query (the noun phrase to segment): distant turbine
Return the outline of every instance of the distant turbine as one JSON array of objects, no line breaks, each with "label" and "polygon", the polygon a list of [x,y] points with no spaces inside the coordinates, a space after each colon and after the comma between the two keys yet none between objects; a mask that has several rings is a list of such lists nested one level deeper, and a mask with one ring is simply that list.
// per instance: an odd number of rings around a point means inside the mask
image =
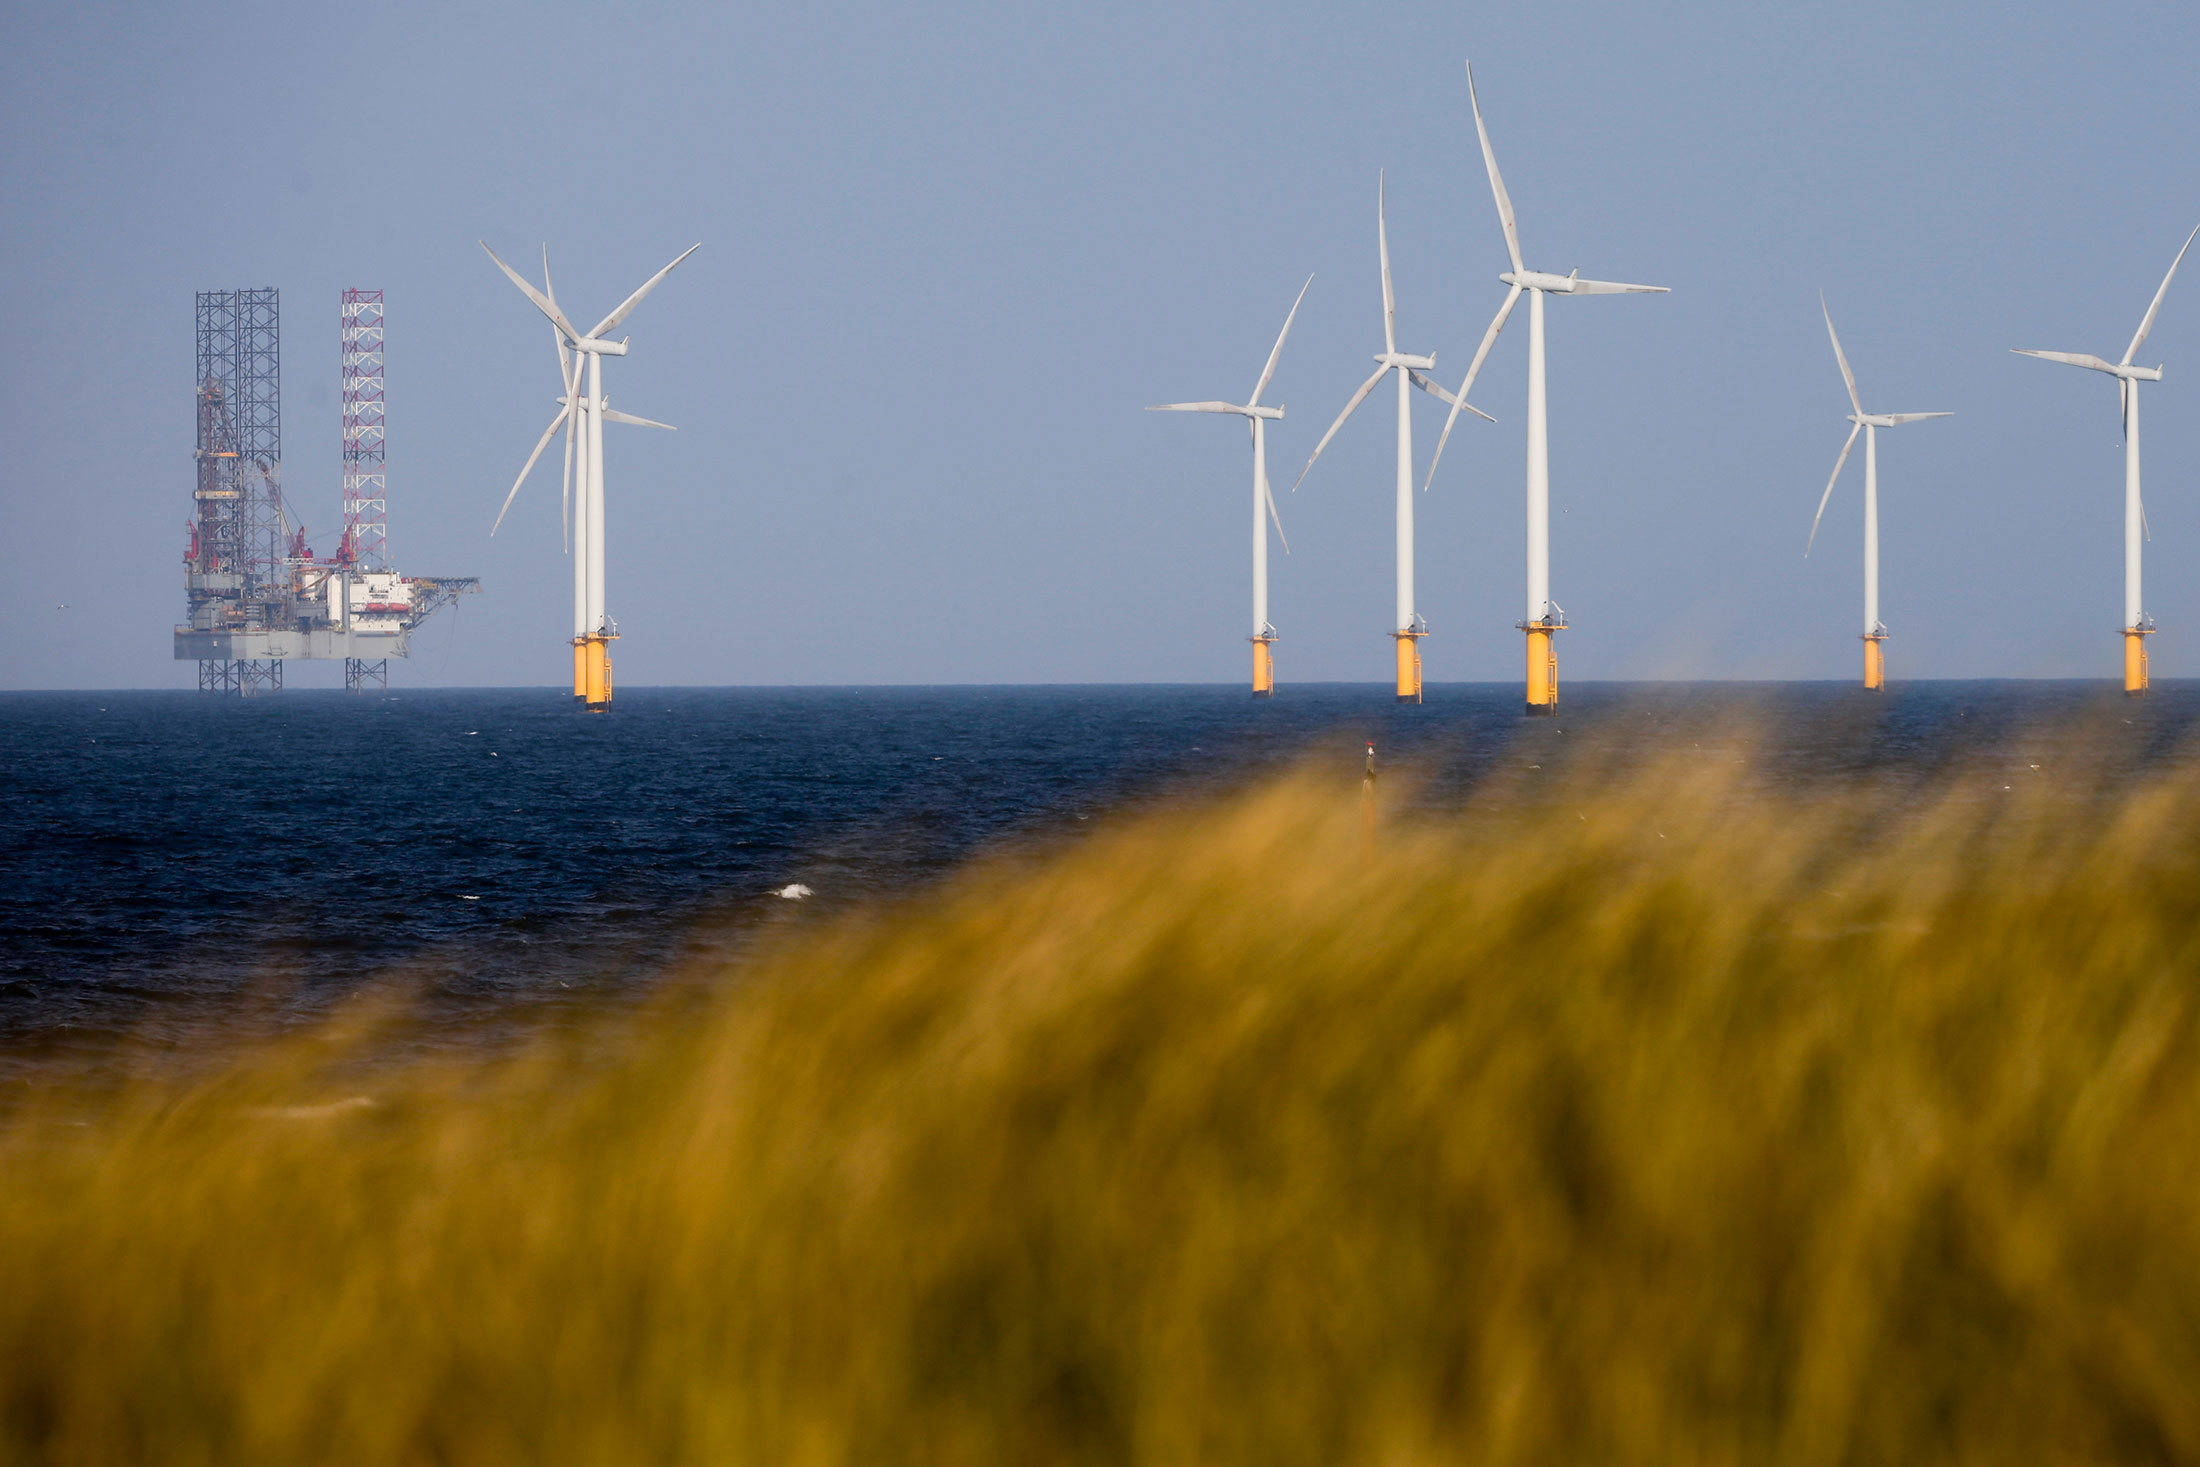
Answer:
[{"label": "distant turbine", "polygon": [[[1386,349],[1372,358],[1380,364],[1376,373],[1361,385],[1316,447],[1293,487],[1294,492],[1338,430],[1389,371],[1397,371],[1396,581],[1396,693],[1399,701],[1419,703],[1422,695],[1421,661],[1416,642],[1429,630],[1415,608],[1411,422],[1408,383],[1452,404],[1454,419],[1465,398],[1449,393],[1422,373],[1434,367],[1434,357],[1403,354],[1396,349],[1394,292],[1388,251],[1382,177],[1378,179],[1378,240]],[[1469,406],[1469,410],[1487,419],[1489,415]]]},{"label": "distant turbine", "polygon": [[[1526,712],[1530,715],[1555,715],[1558,698],[1553,633],[1566,627],[1564,613],[1549,595],[1549,485],[1544,296],[1666,292],[1668,288],[1580,279],[1578,270],[1564,277],[1525,269],[1514,210],[1502,180],[1479,105],[1469,62],[1470,102],[1512,269],[1498,276],[1510,289],[1481,342],[1459,395],[1463,399],[1524,289],[1532,294],[1528,400],[1526,488],[1527,514],[1527,619],[1517,626],[1527,634]],[[1436,448],[1439,459],[1457,415],[1456,407]]]},{"label": "distant turbine", "polygon": [[2150,331],[2179,264],[2200,230],[2197,225],[2172,263],[2123,357],[2114,365],[2092,355],[2014,348],[2017,353],[2107,373],[2118,379],[2125,445],[2125,589],[2122,634],[2124,641],[2124,685],[2127,695],[2144,696],[2149,684],[2148,659],[2143,639],[2156,630],[2153,619],[2143,613],[2141,594],[2141,554],[2146,525],[2141,490],[2138,382],[2162,380],[2162,366],[2151,369],[2133,366],[2131,362]]},{"label": "distant turbine", "polygon": [[1806,545],[1807,558],[1825,508],[1860,431],[1866,439],[1865,482],[1864,611],[1865,689],[1878,691],[1884,688],[1884,664],[1881,643],[1888,634],[1879,617],[1879,543],[1876,461],[1876,430],[1953,414],[1942,412],[1872,415],[1862,409],[1854,377],[1838,339],[1822,296],[1822,311],[1853,410],[1848,419],[1853,425],[1822,496]]},{"label": "distant turbine", "polygon": [[[605,510],[602,424],[614,422],[667,429],[671,426],[611,410],[601,387],[601,358],[627,355],[628,341],[606,341],[603,334],[617,327],[662,280],[700,246],[691,246],[637,289],[595,328],[584,334],[572,326],[557,305],[551,291],[546,249],[544,290],[538,291],[483,243],[482,249],[555,327],[563,387],[559,414],[552,419],[508,494],[498,524],[554,433],[562,426],[567,428],[566,471],[573,502],[571,546],[575,564],[574,695],[592,711],[607,710],[612,696],[612,670],[607,643],[617,638],[616,624],[605,607]],[[581,389],[580,359],[586,359],[586,392]]]},{"label": "distant turbine", "polygon": [[1248,420],[1253,452],[1252,539],[1253,573],[1252,633],[1253,657],[1253,695],[1263,697],[1273,696],[1274,676],[1272,646],[1278,635],[1268,619],[1266,520],[1274,521],[1278,538],[1288,552],[1266,472],[1265,421],[1284,419],[1284,408],[1260,406],[1260,397],[1270,382],[1300,305],[1312,278],[1311,274],[1293,305],[1246,406],[1214,401],[1157,405],[1146,410],[1238,414]]}]

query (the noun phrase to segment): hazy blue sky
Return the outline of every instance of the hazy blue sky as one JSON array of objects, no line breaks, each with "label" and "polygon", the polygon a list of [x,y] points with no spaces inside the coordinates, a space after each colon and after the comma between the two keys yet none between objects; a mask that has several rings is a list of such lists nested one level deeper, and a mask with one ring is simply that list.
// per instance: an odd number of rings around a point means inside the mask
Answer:
[{"label": "hazy blue sky", "polygon": [[[1532,266],[1671,286],[1672,295],[1552,303],[1553,593],[1573,617],[1562,670],[1570,678],[1855,675],[1862,467],[1853,462],[1808,563],[1803,536],[1847,425],[1816,298],[1825,289],[1871,410],[1958,414],[1881,435],[1885,601],[1893,676],[2114,675],[2121,587],[2119,426],[2109,380],[2007,354],[2021,344],[2119,356],[2174,250],[2200,217],[2200,12],[2187,5],[1544,6],[1263,4],[155,7],[18,3],[0,14],[0,278],[9,451],[0,485],[0,686],[189,686],[171,655],[190,482],[193,291],[272,283],[284,299],[286,477],[293,505],[324,542],[337,523],[337,293],[354,284],[388,291],[391,548],[406,571],[481,575],[487,591],[429,625],[398,682],[549,685],[567,677],[570,577],[558,543],[555,473],[539,472],[495,542],[487,527],[557,391],[547,329],[473,243],[528,262],[546,239],[568,309],[598,315],[686,244],[704,246],[629,322],[635,353],[609,373],[614,405],[679,425],[678,434],[612,430],[610,580],[621,684],[1238,680],[1245,674],[1247,442],[1234,421],[1144,414],[1150,402],[1244,395],[1301,280],[1317,275],[1271,396],[1289,407],[1270,450],[1293,552],[1273,569],[1281,681],[1388,676],[1392,441],[1384,403],[1348,424],[1295,498],[1284,489],[1381,344],[1373,217],[1377,168],[1387,167],[1401,339],[1455,382],[1502,293],[1503,245],[1475,146],[1461,64],[1471,54]],[[1420,584],[1431,681],[1519,676],[1525,309],[1475,393],[1500,423],[1463,422],[1421,512]],[[2174,288],[2143,358],[2169,367],[2145,401],[2156,673],[2200,674],[2200,263]],[[1442,414],[1422,399],[1416,442],[1424,466]]]}]

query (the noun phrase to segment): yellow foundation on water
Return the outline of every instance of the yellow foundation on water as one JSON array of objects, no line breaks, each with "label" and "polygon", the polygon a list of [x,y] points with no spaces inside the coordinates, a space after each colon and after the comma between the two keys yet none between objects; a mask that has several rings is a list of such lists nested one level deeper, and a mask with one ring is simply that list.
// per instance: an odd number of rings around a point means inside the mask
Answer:
[{"label": "yellow foundation on water", "polygon": [[1526,628],[1526,713],[1530,716],[1550,716],[1556,713],[1558,701],[1558,681],[1555,652],[1554,626],[1531,625]]},{"label": "yellow foundation on water", "polygon": [[611,635],[598,633],[582,639],[584,654],[584,695],[587,709],[597,712],[608,710],[612,697],[612,664],[608,644],[614,639]]},{"label": "yellow foundation on water", "polygon": [[1396,695],[1399,702],[1422,702],[1422,670],[1418,641],[1422,633],[1404,630],[1391,633],[1396,641]]},{"label": "yellow foundation on water", "polygon": [[2124,690],[2128,696],[2145,696],[2149,687],[2149,662],[2144,638],[2151,634],[2151,628],[2129,627],[2122,630],[2124,641]]}]

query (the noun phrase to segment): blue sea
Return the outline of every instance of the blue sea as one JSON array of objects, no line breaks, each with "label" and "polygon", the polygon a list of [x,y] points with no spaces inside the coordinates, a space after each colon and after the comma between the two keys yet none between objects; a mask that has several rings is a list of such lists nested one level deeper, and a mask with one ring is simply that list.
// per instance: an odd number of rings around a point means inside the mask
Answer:
[{"label": "blue sea", "polygon": [[1015,841],[1076,840],[1151,799],[1216,793],[1302,761],[1356,786],[1372,741],[1384,770],[1413,771],[1423,801],[1459,799],[1499,762],[1535,768],[1567,739],[1646,759],[1724,728],[1746,734],[1757,773],[1779,786],[1882,772],[1927,784],[1954,759],[2028,761],[2044,739],[2082,723],[2093,760],[2137,772],[2175,755],[2200,717],[2200,685],[2169,684],[2141,703],[2102,683],[1912,683],[1875,697],[1845,684],[1571,685],[1560,719],[1524,721],[1516,685],[1435,686],[1422,706],[1400,708],[1381,685],[1287,686],[1271,701],[1219,686],[792,689],[624,689],[609,716],[583,714],[561,690],[401,691],[364,698],[302,690],[244,702],[182,692],[0,693],[0,727],[11,775],[0,831],[0,1034],[17,1047],[118,1030],[142,1033],[238,1008],[308,1015],[373,981],[397,980],[456,1013],[511,1010],[577,993],[639,991],[670,967],[735,951],[761,934],[883,900],[914,898],[974,854]]}]

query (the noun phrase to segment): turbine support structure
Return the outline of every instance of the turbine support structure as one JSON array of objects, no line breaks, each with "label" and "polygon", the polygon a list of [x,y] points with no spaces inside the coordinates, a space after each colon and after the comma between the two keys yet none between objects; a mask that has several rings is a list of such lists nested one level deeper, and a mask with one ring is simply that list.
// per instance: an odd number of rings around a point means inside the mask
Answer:
[{"label": "turbine support structure", "polygon": [[577,695],[588,712],[608,712],[612,697],[612,661],[608,644],[617,639],[616,631],[603,631],[574,639],[577,674],[580,686]]},{"label": "turbine support structure", "polygon": [[1525,714],[1531,717],[1549,717],[1557,714],[1559,697],[1555,634],[1568,628],[1564,614],[1553,605],[1542,620],[1516,624],[1526,635],[1526,691]]},{"label": "turbine support structure", "polygon": [[2124,691],[2127,697],[2145,697],[2149,688],[2149,661],[2144,639],[2157,631],[2150,618],[2143,618],[2140,623],[2122,628],[2121,633],[2124,640]]},{"label": "turbine support structure", "polygon": [[1248,639],[1252,645],[1252,696],[1263,698],[1273,697],[1274,692],[1274,660],[1272,648],[1277,637],[1272,628]]},{"label": "turbine support structure", "polygon": [[1889,633],[1881,627],[1862,635],[1861,639],[1864,645],[1864,676],[1863,685],[1866,690],[1876,692],[1884,691],[1884,660],[1882,644]]},{"label": "turbine support structure", "polygon": [[1400,703],[1420,704],[1423,700],[1423,684],[1422,661],[1418,646],[1419,640],[1429,635],[1426,622],[1416,616],[1411,624],[1392,632],[1396,647],[1396,700]]},{"label": "turbine support structure", "polygon": [[2125,625],[2121,630],[2124,645],[2123,670],[2126,697],[2145,697],[2150,682],[2145,638],[2155,631],[2154,621],[2142,611],[2142,551],[2145,529],[2140,467],[2139,394],[2136,381],[2121,381],[2126,459],[2126,481],[2124,534],[2126,570],[2125,585]]}]

